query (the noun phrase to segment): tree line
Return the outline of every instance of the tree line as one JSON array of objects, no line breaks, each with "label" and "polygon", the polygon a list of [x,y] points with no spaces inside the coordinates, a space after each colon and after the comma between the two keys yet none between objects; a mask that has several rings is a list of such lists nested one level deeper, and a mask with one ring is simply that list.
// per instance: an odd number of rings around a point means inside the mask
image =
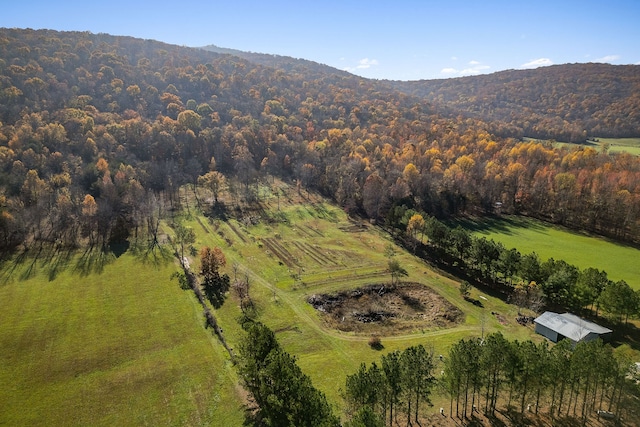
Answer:
[{"label": "tree line", "polygon": [[[514,304],[537,312],[544,306],[580,312],[594,310],[597,317],[600,308],[613,319],[619,322],[626,322],[630,318],[640,317],[640,291],[634,291],[624,280],[614,281],[608,279],[607,272],[590,267],[581,270],[563,260],[548,259],[542,262],[535,252],[523,254],[514,248],[507,249],[502,243],[483,237],[477,237],[460,226],[452,228],[433,217],[402,205],[392,208],[386,224],[402,234],[407,248],[448,267],[455,267],[458,273],[479,283],[492,285],[509,297]],[[427,244],[422,243],[423,236],[427,238]]]},{"label": "tree line", "polygon": [[[598,410],[621,416],[628,412],[640,390],[633,380],[637,374],[629,356],[598,340],[574,344],[566,339],[551,347],[546,340],[537,344],[531,341],[509,341],[499,331],[482,338],[466,338],[454,343],[447,354],[434,358],[434,352],[421,344],[388,353],[369,365],[362,363],[356,372],[347,376],[342,391],[346,427],[367,427],[420,424],[425,417],[424,407],[432,407],[431,397],[437,395],[449,397],[448,413],[440,409],[442,415],[468,420],[481,413],[489,417],[495,416],[496,411],[507,412],[511,418],[526,417],[532,414],[548,416],[552,419],[572,418],[584,421]],[[300,371],[293,357],[281,349],[272,331],[263,324],[246,320],[243,326],[247,333],[241,345],[238,369],[244,385],[251,394],[259,408],[258,417],[265,425],[290,426],[336,426],[340,424],[322,393],[313,387],[309,378]]]},{"label": "tree line", "polygon": [[327,427],[340,425],[339,418],[335,416],[323,393],[314,388],[309,377],[301,371],[296,362],[295,358],[281,348],[273,332],[263,324],[244,319],[243,327],[247,333],[240,347],[240,361],[238,371],[245,387],[251,394],[259,408],[258,418],[264,425],[278,427],[292,426]]},{"label": "tree line", "polygon": [[527,411],[538,414],[543,405],[551,418],[574,417],[584,420],[598,410],[614,412],[619,416],[633,399],[632,394],[638,392],[637,385],[627,379],[633,372],[634,367],[630,359],[622,355],[616,356],[612,348],[598,340],[578,343],[573,349],[570,340],[563,340],[551,348],[546,340],[536,345],[533,341],[508,341],[499,333],[493,333],[483,339],[475,338],[463,339],[452,346],[444,362],[443,374],[440,379],[443,389],[450,398],[449,413],[461,418],[471,418],[475,412],[482,412],[487,415],[494,415],[497,407],[501,406],[524,415]]},{"label": "tree line", "polygon": [[363,363],[355,374],[347,376],[343,393],[347,412],[352,420],[348,425],[352,427],[361,426],[372,427],[376,426],[393,425],[402,411],[407,425],[411,425],[412,420],[419,423],[420,417],[420,410],[426,405],[431,405],[430,396],[433,390],[435,383],[434,371],[435,363],[432,350],[428,350],[422,345],[409,347],[402,351],[398,350],[382,356],[379,367],[375,362],[368,367]]}]

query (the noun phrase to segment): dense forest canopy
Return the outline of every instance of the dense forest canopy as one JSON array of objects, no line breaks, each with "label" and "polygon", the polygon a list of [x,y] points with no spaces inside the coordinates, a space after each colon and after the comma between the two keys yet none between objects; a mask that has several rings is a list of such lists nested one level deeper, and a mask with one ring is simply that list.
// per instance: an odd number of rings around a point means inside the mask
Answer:
[{"label": "dense forest canopy", "polygon": [[450,107],[472,117],[478,118],[491,124],[490,130],[497,135],[520,136],[575,142],[582,142],[588,137],[636,137],[640,135],[640,65],[614,65],[598,63],[558,65],[531,70],[509,70],[487,75],[466,77],[454,79],[405,82],[389,82],[394,88]]},{"label": "dense forest canopy", "polygon": [[[455,214],[492,212],[498,202],[503,212],[521,213],[630,240],[639,240],[640,161],[636,156],[595,151],[589,148],[571,151],[533,142],[524,143],[489,133],[497,125],[435,106],[439,96],[427,100],[390,89],[389,84],[329,70],[312,62],[287,59],[289,66],[263,65],[236,56],[164,44],[154,41],[89,33],[1,29],[0,38],[0,245],[6,249],[36,240],[74,246],[85,242],[103,246],[157,229],[154,218],[179,202],[179,190],[185,183],[212,185],[225,177],[234,177],[230,190],[247,198],[255,197],[254,183],[272,174],[330,196],[349,212],[384,221],[394,205],[414,207],[441,218]],[[536,90],[536,81],[549,70],[527,72],[534,77],[527,90]],[[628,130],[622,117],[610,126],[622,135]],[[594,97],[602,112],[610,108],[605,99]],[[578,115],[583,107],[576,101],[566,106]],[[629,90],[627,100],[638,99],[638,90]],[[615,73],[610,76],[614,86],[620,84]],[[568,91],[559,81],[557,93]]]}]

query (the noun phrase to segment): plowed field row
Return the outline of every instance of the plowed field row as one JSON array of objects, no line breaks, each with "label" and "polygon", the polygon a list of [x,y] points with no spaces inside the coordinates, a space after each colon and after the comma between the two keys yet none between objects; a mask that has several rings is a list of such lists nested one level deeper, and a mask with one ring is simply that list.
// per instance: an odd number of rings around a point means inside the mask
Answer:
[{"label": "plowed field row", "polygon": [[247,240],[243,233],[238,230],[232,223],[231,221],[227,221],[226,223],[229,227],[240,239],[243,243],[247,243]]},{"label": "plowed field row", "polygon": [[291,268],[298,266],[298,265],[294,258],[289,251],[285,248],[274,238],[265,238],[262,240],[269,250],[282,262],[288,267]]},{"label": "plowed field row", "polygon": [[304,253],[313,260],[320,265],[324,266],[331,265],[335,266],[338,265],[337,261],[331,257],[325,254],[318,250],[313,246],[305,242],[296,242],[298,241],[292,243],[296,248]]},{"label": "plowed field row", "polygon": [[355,272],[344,275],[340,275],[329,277],[324,278],[320,280],[315,280],[309,281],[305,280],[305,284],[308,286],[320,286],[325,285],[365,279],[371,279],[379,277],[384,277],[388,276],[388,272],[383,270],[381,271],[377,271],[366,273],[359,273]]},{"label": "plowed field row", "polygon": [[309,226],[303,225],[302,227],[306,228],[307,232],[310,234],[320,237],[324,237],[324,234],[318,230],[314,228]]}]

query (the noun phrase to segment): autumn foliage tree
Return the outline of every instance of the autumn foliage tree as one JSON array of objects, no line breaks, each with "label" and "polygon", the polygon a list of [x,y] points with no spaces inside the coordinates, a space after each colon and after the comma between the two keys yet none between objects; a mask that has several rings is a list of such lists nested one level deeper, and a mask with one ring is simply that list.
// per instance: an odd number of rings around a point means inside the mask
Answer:
[{"label": "autumn foliage tree", "polygon": [[[510,86],[493,76],[415,83],[410,97],[402,84],[368,80],[315,63],[257,54],[229,55],[104,34],[4,29],[0,30],[0,177],[10,233],[24,242],[52,240],[51,228],[71,243],[77,230],[61,233],[60,210],[50,209],[64,190],[65,212],[81,216],[82,194],[92,195],[98,207],[94,240],[110,241],[137,238],[146,212],[138,206],[157,200],[171,208],[154,211],[168,214],[181,208],[180,188],[187,183],[201,184],[197,178],[210,168],[209,159],[215,158],[215,171],[222,175],[209,181],[215,201],[227,182],[229,189],[243,188],[247,204],[255,201],[256,184],[270,174],[331,197],[352,214],[365,215],[396,227],[394,210],[403,205],[441,219],[462,214],[510,213],[522,214],[624,240],[640,242],[640,158],[627,154],[579,147],[565,148],[537,141],[519,141],[521,136],[544,135],[560,140],[582,134],[584,130],[628,134],[637,128],[637,97],[631,96],[638,84],[634,66],[616,67],[598,64],[503,72]],[[456,108],[471,108],[474,114],[460,115],[454,110],[440,110],[422,99],[422,87],[432,87]],[[580,74],[580,82],[598,81],[576,92],[569,68]],[[517,110],[501,101],[515,97],[529,103]],[[544,102],[547,111],[541,114],[531,102]],[[540,87],[548,87],[553,96],[539,97]],[[598,98],[582,95],[597,90]],[[502,121],[504,116],[513,117],[513,124]],[[486,77],[488,85],[475,83]],[[575,122],[564,118],[580,116]]]},{"label": "autumn foliage tree", "polygon": [[220,275],[220,269],[226,265],[226,258],[220,248],[216,247],[212,249],[209,247],[202,247],[200,254],[200,260],[201,266],[200,273],[203,279],[203,286],[205,294],[214,307],[220,307],[224,301],[225,293],[230,289],[230,279],[227,273]]},{"label": "autumn foliage tree", "polygon": [[218,198],[221,192],[225,189],[227,185],[227,181],[225,177],[219,172],[215,171],[211,171],[203,175],[198,177],[197,183],[206,189],[210,190],[213,195],[214,199],[214,204],[217,205],[218,203]]}]

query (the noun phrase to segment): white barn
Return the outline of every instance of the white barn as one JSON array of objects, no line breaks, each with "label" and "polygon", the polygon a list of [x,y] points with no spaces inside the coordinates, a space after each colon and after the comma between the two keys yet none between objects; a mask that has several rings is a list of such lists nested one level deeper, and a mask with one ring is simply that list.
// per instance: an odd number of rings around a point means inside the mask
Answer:
[{"label": "white barn", "polygon": [[571,340],[575,344],[582,341],[590,341],[599,338],[607,340],[611,334],[612,330],[583,319],[575,315],[568,313],[559,314],[553,312],[547,311],[534,320],[536,333],[543,335],[553,342],[557,342],[564,338]]}]

